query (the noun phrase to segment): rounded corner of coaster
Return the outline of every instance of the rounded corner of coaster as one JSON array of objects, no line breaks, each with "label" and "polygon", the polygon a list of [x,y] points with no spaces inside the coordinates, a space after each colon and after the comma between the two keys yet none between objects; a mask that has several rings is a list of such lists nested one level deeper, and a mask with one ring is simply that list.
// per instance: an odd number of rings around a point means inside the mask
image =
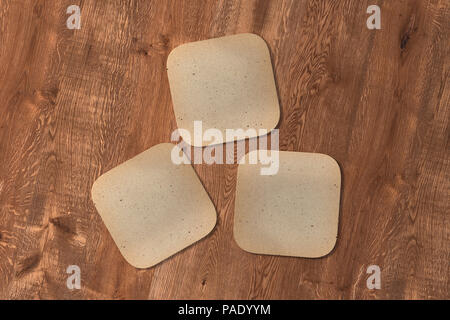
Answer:
[{"label": "rounded corner of coaster", "polygon": [[102,194],[101,190],[103,185],[104,175],[105,174],[103,174],[96,178],[91,187],[90,192],[91,198],[94,203],[95,206],[97,206],[96,204],[98,201],[99,196]]},{"label": "rounded corner of coaster", "polygon": [[[209,214],[211,216],[211,220],[210,223],[207,228],[210,231],[207,231],[206,235],[213,231],[217,224],[217,212],[215,207],[211,202],[211,210]],[[206,193],[206,190],[205,191]]]},{"label": "rounded corner of coaster", "polygon": [[274,133],[272,132],[277,129],[278,124],[280,123],[281,115],[280,107],[279,102],[278,102],[276,106],[274,106],[275,113],[276,113],[272,120],[271,125],[267,127],[268,134]]},{"label": "rounded corner of coaster", "polygon": [[119,250],[122,256],[127,263],[133,267],[137,269],[149,269],[166,260],[167,258],[164,259],[159,261],[151,261],[148,259],[135,259],[131,257],[126,252],[122,251],[119,247]]},{"label": "rounded corner of coaster", "polygon": [[319,155],[329,163],[330,167],[336,174],[340,179],[341,177],[341,168],[338,161],[336,159],[329,155],[327,154],[320,153],[316,154]]},{"label": "rounded corner of coaster", "polygon": [[245,33],[246,36],[247,34],[247,39],[249,43],[252,42],[261,49],[262,49],[265,55],[271,60],[270,57],[270,52],[269,45],[265,39],[261,36],[257,34],[253,33]]},{"label": "rounded corner of coaster", "polygon": [[[254,254],[259,254],[259,253],[248,247],[244,244],[243,243],[239,232],[236,232],[236,227],[234,227],[233,232],[233,239],[238,248],[246,252]],[[236,222],[234,222],[234,226],[236,226]]]},{"label": "rounded corner of coaster", "polygon": [[310,258],[317,259],[324,258],[328,256],[334,252],[337,244],[337,235],[336,237],[329,241],[324,247],[324,249],[319,252],[315,254],[310,256]]},{"label": "rounded corner of coaster", "polygon": [[252,38],[259,41],[263,41],[265,44],[266,42],[263,37],[258,34],[250,32],[244,32],[239,35],[244,36],[250,38]]},{"label": "rounded corner of coaster", "polygon": [[166,60],[166,65],[167,71],[171,70],[171,68],[173,65],[173,60],[174,60],[185,45],[186,44],[180,44],[172,49],[169,53]]}]

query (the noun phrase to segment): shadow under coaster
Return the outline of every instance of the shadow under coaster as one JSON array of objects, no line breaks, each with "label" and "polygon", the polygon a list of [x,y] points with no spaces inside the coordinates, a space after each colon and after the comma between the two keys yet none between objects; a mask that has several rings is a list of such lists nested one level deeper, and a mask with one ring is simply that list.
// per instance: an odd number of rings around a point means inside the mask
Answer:
[{"label": "shadow under coaster", "polygon": [[[163,143],[149,149],[100,176],[95,182],[92,188],[92,198],[96,207],[118,248],[127,261],[132,265],[138,268],[147,268],[160,262],[204,237],[214,228],[216,221],[216,214],[214,206],[190,164],[174,164],[171,160],[171,152],[182,153],[181,149],[171,143]],[[183,159],[188,162],[186,156],[182,154]]]}]

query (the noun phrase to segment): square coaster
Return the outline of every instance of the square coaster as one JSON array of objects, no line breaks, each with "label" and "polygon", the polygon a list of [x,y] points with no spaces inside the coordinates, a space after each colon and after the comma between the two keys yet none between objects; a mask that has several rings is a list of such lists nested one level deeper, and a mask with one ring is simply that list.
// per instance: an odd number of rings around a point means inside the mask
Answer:
[{"label": "square coaster", "polygon": [[[147,268],[160,262],[204,237],[214,228],[216,221],[216,214],[214,206],[196,174],[190,164],[174,164],[171,160],[171,152],[183,153],[179,147],[169,143],[162,143],[151,148],[100,176],[95,182],[92,188],[92,198],[96,207],[118,248],[127,261],[132,265],[138,268]],[[184,160],[188,162],[186,156],[182,154]]]},{"label": "square coaster", "polygon": [[202,146],[209,145],[210,141],[194,140],[194,121],[201,121],[203,131],[209,129],[218,129],[222,134],[224,140],[217,139],[214,144],[242,139],[226,135],[225,129],[253,129],[257,132],[248,132],[247,138],[258,136],[259,129],[265,129],[269,132],[276,127],[280,117],[279,102],[272,67],[269,50],[264,40],[255,34],[246,33],[184,44],[177,47],[170,53],[167,62],[167,69],[174,110],[178,127],[187,130],[190,134],[189,138],[185,132],[181,132],[181,136],[185,141],[194,146]]},{"label": "square coaster", "polygon": [[253,151],[246,155],[245,160],[238,168],[234,222],[234,237],[238,245],[244,250],[251,253],[313,258],[323,256],[331,252],[336,242],[338,227],[341,178],[339,164],[333,159],[325,154],[275,151],[279,157],[279,168],[278,173],[271,175],[260,175],[261,164],[250,164],[249,159],[252,153],[259,151]]}]

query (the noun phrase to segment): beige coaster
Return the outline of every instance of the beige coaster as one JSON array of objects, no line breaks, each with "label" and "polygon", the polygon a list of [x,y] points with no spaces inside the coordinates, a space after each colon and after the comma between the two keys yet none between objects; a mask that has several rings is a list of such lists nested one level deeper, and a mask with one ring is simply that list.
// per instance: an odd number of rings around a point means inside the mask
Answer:
[{"label": "beige coaster", "polygon": [[239,164],[237,181],[234,226],[234,237],[237,243],[242,249],[253,253],[302,257],[320,257],[326,255],[333,249],[337,237],[341,179],[339,166],[335,160],[325,154],[290,152],[279,152],[279,172],[274,175],[260,175],[261,164],[249,164],[249,157],[250,153],[245,156],[245,164]]},{"label": "beige coaster", "polygon": [[194,121],[202,121],[202,130],[217,128],[222,134],[223,140],[214,143],[240,140],[233,137],[226,137],[225,129],[253,129],[259,132],[248,133],[247,137],[258,137],[260,129],[272,130],[276,127],[280,116],[279,104],[269,52],[267,45],[262,38],[254,34],[239,34],[230,36],[184,44],[174,49],[170,54],[167,61],[168,75],[174,110],[178,127],[186,130],[191,134],[188,138],[186,133],[181,132],[182,138],[191,145],[198,146],[208,145],[211,141],[194,140]]},{"label": "beige coaster", "polygon": [[171,160],[172,149],[176,147],[179,153],[179,148],[172,144],[164,143],[155,146],[120,165],[104,174],[96,180],[92,188],[92,198],[97,209],[116,244],[127,261],[132,265],[138,268],[146,268],[156,264],[204,237],[212,230],[216,222],[216,212],[212,203],[190,164],[175,165]]}]

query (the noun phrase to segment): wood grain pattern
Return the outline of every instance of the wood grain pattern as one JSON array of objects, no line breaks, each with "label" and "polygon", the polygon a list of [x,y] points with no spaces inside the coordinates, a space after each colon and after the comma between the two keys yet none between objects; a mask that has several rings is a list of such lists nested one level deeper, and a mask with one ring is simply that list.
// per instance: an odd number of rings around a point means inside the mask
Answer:
[{"label": "wood grain pattern", "polygon": [[[450,297],[450,209],[449,106],[450,102],[449,59],[450,3],[446,0],[361,1],[357,0],[327,1],[200,0],[190,1],[62,1],[1,0],[0,9],[0,299],[18,299],[193,298],[323,299],[372,298],[405,299]],[[170,141],[170,134],[176,128],[165,67],[166,59],[172,48],[182,43],[243,32],[260,34],[269,44],[280,99],[282,118],[279,125],[281,150],[319,152],[331,155],[340,163],[343,179],[338,243],[332,254],[320,259],[308,259],[254,255],[240,250],[232,238],[236,165],[195,165],[196,170],[217,208],[218,223],[213,233],[204,240],[151,269],[138,270],[127,264],[118,251],[90,199],[90,187],[100,174],[158,143]],[[366,289],[366,268],[374,263],[382,268],[382,290]],[[73,264],[80,266],[82,273],[82,289],[70,291],[66,286],[66,267]],[[66,29],[66,8],[72,4],[81,5],[82,25],[80,30]],[[368,30],[366,7],[375,3],[381,7],[382,30]]]}]

